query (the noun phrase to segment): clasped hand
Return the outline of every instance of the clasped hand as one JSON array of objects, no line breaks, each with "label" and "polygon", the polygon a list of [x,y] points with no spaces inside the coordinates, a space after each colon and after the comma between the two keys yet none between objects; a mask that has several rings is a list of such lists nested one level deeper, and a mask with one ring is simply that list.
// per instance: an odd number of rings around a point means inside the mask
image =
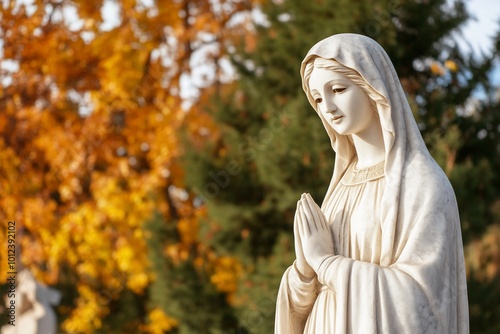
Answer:
[{"label": "clasped hand", "polygon": [[311,277],[318,273],[319,268],[321,264],[325,259],[334,254],[333,240],[331,232],[324,215],[322,211],[309,194],[303,194],[297,204],[297,208],[294,223],[294,234],[296,257],[296,264],[297,268],[302,275],[306,277]]}]

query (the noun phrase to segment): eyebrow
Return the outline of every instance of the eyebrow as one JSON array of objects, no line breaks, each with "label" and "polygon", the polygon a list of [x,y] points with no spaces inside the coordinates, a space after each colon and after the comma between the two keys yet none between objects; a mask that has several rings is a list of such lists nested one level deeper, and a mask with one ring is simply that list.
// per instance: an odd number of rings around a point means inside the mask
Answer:
[{"label": "eyebrow", "polygon": [[[330,85],[338,84],[342,84],[346,85],[349,84],[348,80],[338,78],[340,79],[333,79],[329,81],[326,82],[323,86],[323,87],[332,84]],[[314,92],[319,94],[319,91],[315,89],[311,89],[311,95]]]}]

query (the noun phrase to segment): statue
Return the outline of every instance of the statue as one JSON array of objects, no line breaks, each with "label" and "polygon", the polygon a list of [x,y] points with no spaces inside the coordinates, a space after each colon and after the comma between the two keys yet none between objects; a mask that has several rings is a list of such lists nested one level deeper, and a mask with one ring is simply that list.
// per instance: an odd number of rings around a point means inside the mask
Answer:
[{"label": "statue", "polygon": [[277,298],[275,333],[284,334],[307,333],[325,334],[332,333],[469,333],[468,308],[463,250],[458,210],[454,192],[445,174],[430,155],[421,136],[392,63],[380,45],[368,37],[354,34],[338,34],[325,39],[314,45],[302,62],[300,73],[307,98],[320,117],[336,152],[335,167],[330,185],[320,209],[309,194],[303,194],[298,202],[294,223],[296,259],[283,275]]},{"label": "statue", "polygon": [[30,334],[55,334],[57,331],[57,318],[53,307],[58,305],[62,296],[58,290],[44,285],[38,282],[34,277],[29,270],[25,268],[18,275],[19,283],[17,287],[17,292],[20,298],[17,298],[19,310],[15,324],[15,326],[7,325],[3,326],[0,330],[0,334],[13,334],[17,333]]}]

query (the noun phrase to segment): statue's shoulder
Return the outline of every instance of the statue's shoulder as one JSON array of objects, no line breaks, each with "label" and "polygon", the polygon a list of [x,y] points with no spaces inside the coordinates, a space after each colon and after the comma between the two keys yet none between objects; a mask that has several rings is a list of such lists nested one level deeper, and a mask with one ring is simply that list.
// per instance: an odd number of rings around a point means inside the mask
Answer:
[{"label": "statue's shoulder", "polygon": [[441,167],[437,163],[427,152],[414,151],[410,153],[406,160],[403,170],[402,188],[409,192],[414,196],[419,196],[423,200],[430,197],[435,199],[440,198],[447,201],[455,197],[454,191],[448,178]]}]

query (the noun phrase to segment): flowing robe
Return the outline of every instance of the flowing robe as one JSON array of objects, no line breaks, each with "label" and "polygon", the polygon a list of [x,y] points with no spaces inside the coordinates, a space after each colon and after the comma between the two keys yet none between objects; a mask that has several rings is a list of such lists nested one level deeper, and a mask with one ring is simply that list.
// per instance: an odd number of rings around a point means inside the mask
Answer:
[{"label": "flowing robe", "polygon": [[322,272],[311,280],[304,279],[292,265],[284,274],[278,295],[276,333],[468,333],[468,323],[465,274],[463,264],[463,253],[458,215],[453,192],[446,177],[435,163],[417,155],[411,161],[405,169],[405,181],[402,186],[393,262],[389,265],[380,265],[380,255],[382,232],[381,223],[377,218],[386,178],[381,178],[354,186],[339,184],[331,197],[325,214],[331,226],[335,244],[335,252],[321,268]]}]

